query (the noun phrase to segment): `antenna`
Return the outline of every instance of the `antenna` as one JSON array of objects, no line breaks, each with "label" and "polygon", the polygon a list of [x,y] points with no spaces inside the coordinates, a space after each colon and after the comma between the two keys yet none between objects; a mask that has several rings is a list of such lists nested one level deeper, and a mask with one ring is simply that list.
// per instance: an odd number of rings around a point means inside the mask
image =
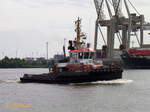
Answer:
[{"label": "antenna", "polygon": [[48,61],[48,42],[46,42],[46,55],[47,53],[46,58]]},{"label": "antenna", "polygon": [[64,37],[64,45],[63,46],[64,58],[66,58],[66,49],[65,51],[66,47],[66,39]]}]

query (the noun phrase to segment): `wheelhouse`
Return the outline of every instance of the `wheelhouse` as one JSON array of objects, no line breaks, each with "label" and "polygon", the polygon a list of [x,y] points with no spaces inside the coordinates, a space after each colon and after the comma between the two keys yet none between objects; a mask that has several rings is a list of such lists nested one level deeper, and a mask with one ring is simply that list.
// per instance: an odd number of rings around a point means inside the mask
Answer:
[{"label": "wheelhouse", "polygon": [[93,50],[72,50],[69,52],[70,56],[70,61],[72,61],[73,63],[73,61],[77,62],[81,60],[90,60],[94,59],[95,55],[95,51]]}]

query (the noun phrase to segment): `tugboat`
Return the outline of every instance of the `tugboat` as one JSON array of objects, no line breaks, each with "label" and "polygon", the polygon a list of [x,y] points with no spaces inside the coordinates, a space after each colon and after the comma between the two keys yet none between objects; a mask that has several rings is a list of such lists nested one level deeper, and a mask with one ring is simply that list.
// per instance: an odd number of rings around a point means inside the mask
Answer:
[{"label": "tugboat", "polygon": [[71,41],[70,39],[69,44],[69,48],[68,46],[69,53],[69,57],[63,61],[56,63],[52,68],[51,66],[50,71],[49,73],[41,74],[24,74],[24,76],[20,78],[21,82],[25,83],[32,82],[42,83],[59,84],[79,83],[89,82],[102,81],[110,80],[121,79],[122,77],[122,72],[123,72],[122,68],[118,67],[115,65],[103,65],[102,61],[98,60],[95,59],[95,51],[91,49],[90,50],[90,45],[85,43],[84,40],[86,38],[85,34],[81,32],[81,20],[79,17],[77,21],[75,21],[76,28],[75,31],[77,35],[75,39],[76,40]]}]

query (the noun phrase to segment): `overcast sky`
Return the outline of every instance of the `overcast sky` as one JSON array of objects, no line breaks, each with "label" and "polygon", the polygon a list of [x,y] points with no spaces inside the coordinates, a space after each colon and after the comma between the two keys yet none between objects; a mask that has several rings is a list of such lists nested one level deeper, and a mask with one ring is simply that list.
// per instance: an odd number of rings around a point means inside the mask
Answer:
[{"label": "overcast sky", "polygon": [[[74,22],[77,18],[81,16],[83,24],[82,25],[83,31],[87,33],[89,42],[93,42],[94,34],[94,22],[96,18],[96,13],[93,0],[60,0],[56,1],[52,0],[0,0],[0,58],[6,55],[10,57],[16,57],[16,55],[19,57],[28,57],[35,56],[33,57],[45,56],[46,52],[46,42],[49,42],[49,57],[51,57],[57,53],[62,53],[62,49],[63,43],[64,38],[68,39],[73,39],[75,35],[74,32]],[[146,0],[136,0],[138,1],[133,1],[136,7],[140,13],[145,14],[147,21],[150,21],[149,13],[150,7],[150,2]]]}]

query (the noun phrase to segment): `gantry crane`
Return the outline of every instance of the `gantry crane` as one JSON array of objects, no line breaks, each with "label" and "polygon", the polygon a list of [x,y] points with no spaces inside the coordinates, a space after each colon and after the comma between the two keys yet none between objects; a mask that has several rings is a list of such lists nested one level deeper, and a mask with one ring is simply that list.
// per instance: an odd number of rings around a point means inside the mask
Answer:
[{"label": "gantry crane", "polygon": [[[100,33],[105,45],[107,48],[107,58],[113,58],[114,54],[113,53],[115,37],[118,37],[120,44],[120,49],[126,49],[130,48],[130,44],[131,34],[137,37],[137,42],[138,42],[140,47],[142,47],[144,46],[143,41],[143,30],[147,28],[148,29],[150,29],[150,24],[146,24],[144,17],[144,15],[139,14],[139,13],[133,5],[129,0],[94,0],[95,5],[97,14],[97,17],[95,25],[95,34],[94,45],[94,49],[97,50],[97,46],[99,33]],[[107,29],[107,38],[105,38],[103,33],[101,29],[101,27],[106,27]],[[123,13],[122,5],[124,5],[124,7],[127,13],[127,17],[125,17],[125,15]],[[130,11],[129,4],[135,11],[134,13]],[[107,20],[106,17],[106,10],[108,13],[109,17]],[[140,32],[140,39],[138,36],[137,32]],[[107,39],[107,43],[106,41]]]}]

